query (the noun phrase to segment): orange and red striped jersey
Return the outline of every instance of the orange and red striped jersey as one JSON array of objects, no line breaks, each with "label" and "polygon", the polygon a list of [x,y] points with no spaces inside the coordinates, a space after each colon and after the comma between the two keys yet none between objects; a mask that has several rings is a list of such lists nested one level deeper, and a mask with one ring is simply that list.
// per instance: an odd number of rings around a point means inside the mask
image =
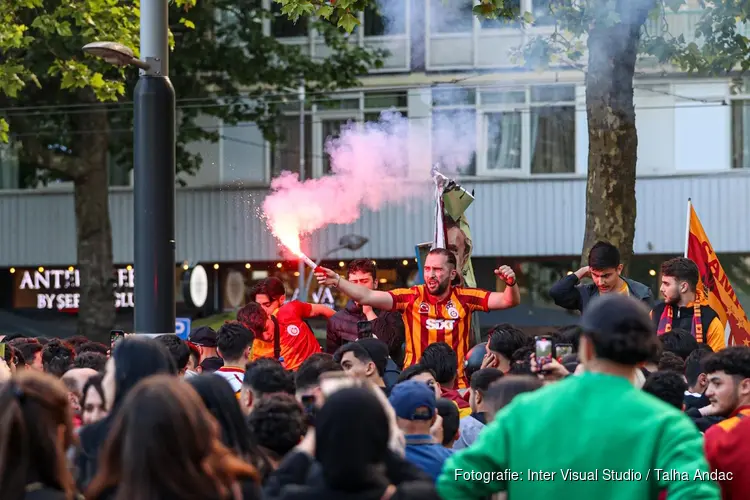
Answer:
[{"label": "orange and red striped jersey", "polygon": [[393,300],[393,310],[402,312],[405,330],[406,349],[404,367],[412,366],[418,362],[425,348],[434,342],[445,342],[456,351],[458,359],[458,388],[468,387],[464,378],[463,364],[469,349],[469,341],[471,333],[471,316],[474,311],[488,311],[488,303],[491,292],[474,288],[452,287],[451,292],[445,300],[441,301],[428,293],[424,284],[407,289],[396,289],[389,292]]}]

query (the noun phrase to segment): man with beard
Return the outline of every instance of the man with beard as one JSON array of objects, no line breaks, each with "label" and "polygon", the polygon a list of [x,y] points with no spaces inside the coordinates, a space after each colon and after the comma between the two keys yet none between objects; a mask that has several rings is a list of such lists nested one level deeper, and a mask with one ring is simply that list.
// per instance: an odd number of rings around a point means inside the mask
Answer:
[{"label": "man with beard", "polygon": [[458,357],[458,374],[459,388],[467,388],[463,373],[463,362],[469,349],[469,341],[471,329],[471,316],[474,311],[487,311],[514,307],[520,303],[520,295],[513,270],[507,266],[501,266],[493,272],[507,284],[503,292],[493,292],[473,288],[455,287],[451,285],[458,272],[455,254],[447,249],[437,248],[430,251],[425,260],[423,270],[425,284],[386,292],[376,290],[351,283],[330,269],[323,268],[315,274],[320,284],[337,287],[356,302],[378,309],[402,312],[405,326],[406,352],[403,367],[408,367],[418,362],[427,346],[436,342],[445,342],[454,349]]},{"label": "man with beard", "polygon": [[726,347],[724,329],[715,311],[709,305],[701,305],[700,301],[696,299],[696,290],[699,280],[699,271],[697,266],[692,260],[682,257],[678,257],[664,262],[661,267],[662,277],[660,291],[664,298],[664,302],[658,304],[651,310],[651,317],[657,327],[657,334],[662,335],[675,329],[681,329],[689,332],[699,344],[707,344],[716,352]]}]

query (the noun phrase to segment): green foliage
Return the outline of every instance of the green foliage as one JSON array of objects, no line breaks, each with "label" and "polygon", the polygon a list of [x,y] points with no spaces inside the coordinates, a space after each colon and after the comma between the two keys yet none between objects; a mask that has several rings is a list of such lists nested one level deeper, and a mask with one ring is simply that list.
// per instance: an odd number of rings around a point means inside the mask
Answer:
[{"label": "green foliage", "polygon": [[[0,4],[0,108],[8,110],[0,118],[0,140],[17,140],[27,152],[49,144],[63,145],[68,160],[85,157],[91,133],[99,132],[90,117],[94,113],[106,113],[110,125],[108,141],[110,157],[115,161],[130,166],[132,159],[132,94],[138,75],[136,69],[116,67],[81,51],[84,44],[96,41],[116,41],[131,48],[138,56],[140,3],[129,0],[85,0],[69,3],[59,0],[16,0]],[[352,44],[330,23],[319,22],[316,27],[332,49],[332,55],[324,59],[310,59],[299,47],[286,45],[263,32],[263,25],[273,21],[276,15],[261,8],[259,0],[216,0],[210,1],[178,0],[170,4],[170,44],[174,49],[170,57],[170,75],[178,101],[178,170],[192,175],[202,165],[202,159],[187,148],[189,142],[220,139],[217,128],[204,129],[196,123],[199,115],[212,115],[229,124],[256,121],[268,140],[276,140],[276,123],[282,104],[276,96],[287,93],[304,79],[308,93],[316,93],[357,86],[359,76],[382,63],[382,52],[369,50]],[[55,164],[57,172],[38,162],[40,155],[27,155],[21,162],[25,185],[52,179],[68,179],[72,174],[64,162]]]}]

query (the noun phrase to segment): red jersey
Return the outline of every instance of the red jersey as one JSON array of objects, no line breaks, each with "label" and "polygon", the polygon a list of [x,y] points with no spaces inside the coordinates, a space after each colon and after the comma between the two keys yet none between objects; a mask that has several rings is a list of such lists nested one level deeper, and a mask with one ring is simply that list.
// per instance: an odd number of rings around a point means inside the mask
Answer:
[{"label": "red jersey", "polygon": [[712,471],[719,474],[717,478],[722,491],[722,499],[727,500],[737,500],[750,498],[750,463],[747,459],[750,448],[750,406],[744,406],[737,409],[729,418],[710,427],[704,435],[704,447],[707,460]]},{"label": "red jersey", "polygon": [[[312,306],[308,303],[297,301],[292,301],[282,305],[274,314],[279,325],[280,343],[280,354],[283,359],[283,365],[288,370],[296,370],[308,356],[321,351],[320,345],[309,327],[303,320],[312,315]],[[263,356],[258,357],[273,357],[273,339],[269,342],[263,342],[271,347],[270,352]]]},{"label": "red jersey", "polygon": [[434,342],[445,342],[453,348],[458,358],[458,388],[467,388],[464,376],[463,364],[469,349],[469,341],[471,333],[471,314],[475,311],[488,311],[488,303],[491,292],[474,288],[452,287],[450,295],[442,302],[428,293],[425,285],[419,285],[408,289],[396,289],[389,292],[393,300],[393,311],[402,311],[405,329],[406,349],[404,367],[412,366],[417,363],[426,347]]}]

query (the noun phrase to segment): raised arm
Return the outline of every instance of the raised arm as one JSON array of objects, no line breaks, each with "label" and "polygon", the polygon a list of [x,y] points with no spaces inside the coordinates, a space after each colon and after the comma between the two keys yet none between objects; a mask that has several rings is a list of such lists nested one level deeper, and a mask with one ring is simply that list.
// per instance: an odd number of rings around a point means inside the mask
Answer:
[{"label": "raised arm", "polygon": [[502,266],[494,271],[495,275],[502,279],[506,284],[504,292],[491,292],[488,301],[488,310],[495,310],[512,308],[520,304],[520,293],[515,274],[513,270],[508,266]]},{"label": "raised arm", "polygon": [[325,305],[317,304],[311,304],[311,310],[310,317],[321,316],[328,318],[332,317],[336,311]]},{"label": "raised arm", "polygon": [[389,293],[375,290],[359,285],[351,283],[332,270],[321,267],[317,269],[315,275],[320,285],[333,286],[337,288],[356,302],[363,305],[368,305],[374,308],[389,311],[393,309],[393,301],[392,297]]}]

